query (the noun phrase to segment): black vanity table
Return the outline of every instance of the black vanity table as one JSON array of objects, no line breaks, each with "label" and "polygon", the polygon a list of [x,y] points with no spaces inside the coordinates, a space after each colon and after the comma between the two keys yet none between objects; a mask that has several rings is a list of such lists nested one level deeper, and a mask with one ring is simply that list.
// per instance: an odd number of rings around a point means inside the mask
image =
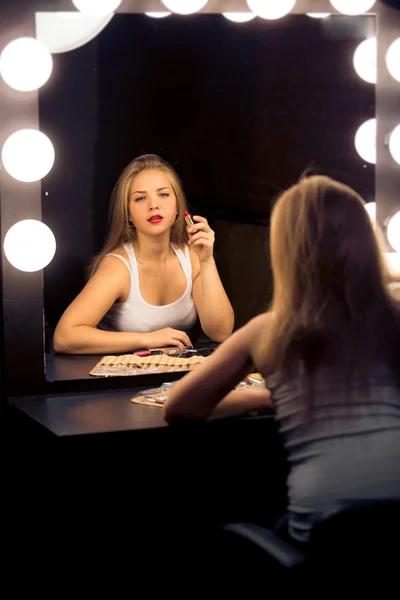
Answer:
[{"label": "black vanity table", "polygon": [[[181,373],[102,378],[87,375],[101,356],[63,356],[47,357],[47,376],[55,379],[47,385],[57,391],[10,398],[10,448],[13,459],[12,496],[16,507],[21,505],[24,531],[32,531],[32,537],[39,535],[52,536],[52,527],[48,530],[50,506],[62,508],[62,522],[57,521],[63,539],[80,536],[82,531],[90,531],[91,552],[117,543],[116,537],[134,532],[136,543],[132,541],[132,551],[143,547],[143,540],[158,536],[156,545],[172,538],[180,541],[181,550],[192,545],[199,551],[209,546],[225,522],[233,520],[254,520],[270,524],[284,511],[286,499],[285,479],[287,470],[283,451],[272,413],[200,424],[169,426],[163,419],[161,408],[133,404],[130,400],[140,388],[156,387],[166,380],[181,377]],[[23,507],[28,496],[33,513],[40,518],[32,521]]]}]

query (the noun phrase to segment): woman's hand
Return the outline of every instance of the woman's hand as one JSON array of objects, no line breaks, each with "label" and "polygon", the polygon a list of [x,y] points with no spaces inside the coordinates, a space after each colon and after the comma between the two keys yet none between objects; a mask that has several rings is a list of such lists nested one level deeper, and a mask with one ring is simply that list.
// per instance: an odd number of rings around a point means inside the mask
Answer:
[{"label": "woman's hand", "polygon": [[141,334],[141,339],[143,339],[143,347],[150,349],[155,348],[161,348],[169,346],[175,346],[192,347],[191,341],[185,332],[168,327],[163,329],[148,333]]},{"label": "woman's hand", "polygon": [[215,233],[210,227],[207,220],[203,217],[199,216],[193,216],[193,220],[196,221],[196,224],[188,227],[187,230],[189,234],[189,239],[188,244],[196,253],[200,262],[205,262],[213,257],[213,250],[215,238]]}]

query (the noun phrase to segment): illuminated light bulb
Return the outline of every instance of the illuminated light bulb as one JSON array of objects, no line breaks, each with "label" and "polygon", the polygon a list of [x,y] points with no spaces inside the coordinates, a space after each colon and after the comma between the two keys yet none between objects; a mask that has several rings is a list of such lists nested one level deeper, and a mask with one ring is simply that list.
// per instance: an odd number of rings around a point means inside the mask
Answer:
[{"label": "illuminated light bulb", "polygon": [[395,127],[395,128],[392,132],[389,139],[389,149],[391,153],[394,160],[399,164],[400,164],[400,124]]},{"label": "illuminated light bulb", "polygon": [[376,163],[376,134],[377,130],[375,118],[366,121],[359,127],[355,135],[355,146],[358,153],[365,161],[374,164]]},{"label": "illuminated light bulb", "polygon": [[208,0],[162,0],[163,4],[172,12],[185,15],[194,13],[200,10],[207,4]]},{"label": "illuminated light bulb", "polygon": [[375,84],[377,80],[377,42],[376,38],[369,38],[360,43],[355,50],[353,58],[353,65],[358,75],[367,82]]},{"label": "illuminated light bulb", "polygon": [[396,252],[400,252],[400,211],[392,216],[388,224],[387,231],[387,235],[389,242],[393,248]]},{"label": "illuminated light bulb", "polygon": [[29,272],[37,271],[43,268],[49,264],[54,256],[56,249],[56,241],[53,233],[49,227],[43,223],[37,220],[27,219],[14,224],[8,231],[4,240],[4,252],[9,262],[16,268],[22,271]]},{"label": "illuminated light bulb", "polygon": [[262,18],[272,20],[281,18],[287,15],[294,7],[296,3],[296,0],[247,0],[247,3],[251,11]]},{"label": "illuminated light bulb", "polygon": [[84,45],[93,39],[103,30],[113,17],[113,14],[102,16],[87,15],[80,12],[35,12],[36,38],[43,42],[52,54],[67,52],[80,47]]},{"label": "illuminated light bulb", "polygon": [[53,145],[47,136],[38,130],[28,129],[24,129],[16,132],[9,136],[3,146],[2,153],[2,159],[4,167],[9,174],[16,179],[23,182],[30,182],[37,181],[44,177],[51,169],[53,165],[55,156]]},{"label": "illuminated light bulb", "polygon": [[72,0],[73,3],[78,10],[84,14],[88,15],[97,16],[111,15],[120,5],[122,0]]},{"label": "illuminated light bulb", "polygon": [[152,18],[165,18],[171,15],[171,12],[164,12],[161,11],[157,12],[146,12],[145,15]]},{"label": "illuminated light bulb", "polygon": [[375,4],[375,0],[330,0],[330,2],[335,9],[344,14],[351,15],[355,15],[367,12]]},{"label": "illuminated light bulb", "polygon": [[386,63],[388,70],[394,79],[400,82],[400,38],[398,38],[392,42],[387,51],[386,58]]},{"label": "illuminated light bulb", "polygon": [[374,227],[375,227],[376,221],[376,202],[369,202],[364,205],[364,206],[369,216]]},{"label": "illuminated light bulb", "polygon": [[25,37],[12,40],[3,50],[0,56],[0,73],[5,82],[11,87],[19,91],[27,92],[35,90],[41,87],[49,78],[51,74],[53,66],[53,62],[52,57],[49,51],[43,43],[33,38]]},{"label": "illuminated light bulb", "polygon": [[256,14],[249,12],[226,12],[222,13],[224,17],[233,22],[239,23],[243,23],[248,22],[255,18]]}]

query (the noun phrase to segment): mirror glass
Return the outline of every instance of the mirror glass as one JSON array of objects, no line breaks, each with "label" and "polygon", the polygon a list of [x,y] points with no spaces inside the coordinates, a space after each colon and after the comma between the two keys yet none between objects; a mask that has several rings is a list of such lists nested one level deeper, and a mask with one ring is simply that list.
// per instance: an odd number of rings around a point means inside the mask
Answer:
[{"label": "mirror glass", "polygon": [[361,41],[375,34],[375,16],[369,15],[350,17],[335,15],[325,19],[313,19],[305,15],[292,15],[273,23],[258,19],[243,24],[233,23],[217,13],[159,19],[136,14],[116,14],[99,35],[78,49],[54,55],[53,77],[39,92],[40,129],[52,139],[56,153],[56,164],[42,183],[43,220],[56,235],[57,251],[52,263],[44,270],[45,333],[47,358],[51,356],[53,331],[61,314],[83,287],[89,261],[101,249],[106,235],[110,195],[120,173],[133,158],[144,153],[157,153],[173,165],[181,178],[191,211],[206,217],[216,232],[215,254],[222,281],[234,307],[237,327],[267,308],[272,290],[268,253],[269,214],[275,198],[310,166],[354,187],[368,201],[374,200],[374,165],[364,161],[355,150],[354,136],[361,123],[375,116],[375,86],[360,79],[353,66],[353,53]]}]

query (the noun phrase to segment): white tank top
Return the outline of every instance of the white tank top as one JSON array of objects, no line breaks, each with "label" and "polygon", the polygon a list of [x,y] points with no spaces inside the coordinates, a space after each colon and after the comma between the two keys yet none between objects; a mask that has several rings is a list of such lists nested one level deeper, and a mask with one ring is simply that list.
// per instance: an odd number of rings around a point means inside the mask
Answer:
[{"label": "white tank top", "polygon": [[129,258],[129,262],[123,257],[118,254],[111,253],[106,255],[118,257],[126,266],[130,272],[131,282],[129,296],[125,302],[116,302],[110,309],[97,326],[100,329],[109,331],[146,333],[169,327],[176,329],[187,331],[194,325],[197,319],[197,314],[192,295],[192,270],[188,246],[186,244],[183,253],[175,244],[171,243],[171,247],[177,256],[187,281],[186,289],[181,297],[173,303],[160,306],[151,305],[143,299],[140,290],[138,266],[134,250],[131,244],[124,244],[124,248]]}]

